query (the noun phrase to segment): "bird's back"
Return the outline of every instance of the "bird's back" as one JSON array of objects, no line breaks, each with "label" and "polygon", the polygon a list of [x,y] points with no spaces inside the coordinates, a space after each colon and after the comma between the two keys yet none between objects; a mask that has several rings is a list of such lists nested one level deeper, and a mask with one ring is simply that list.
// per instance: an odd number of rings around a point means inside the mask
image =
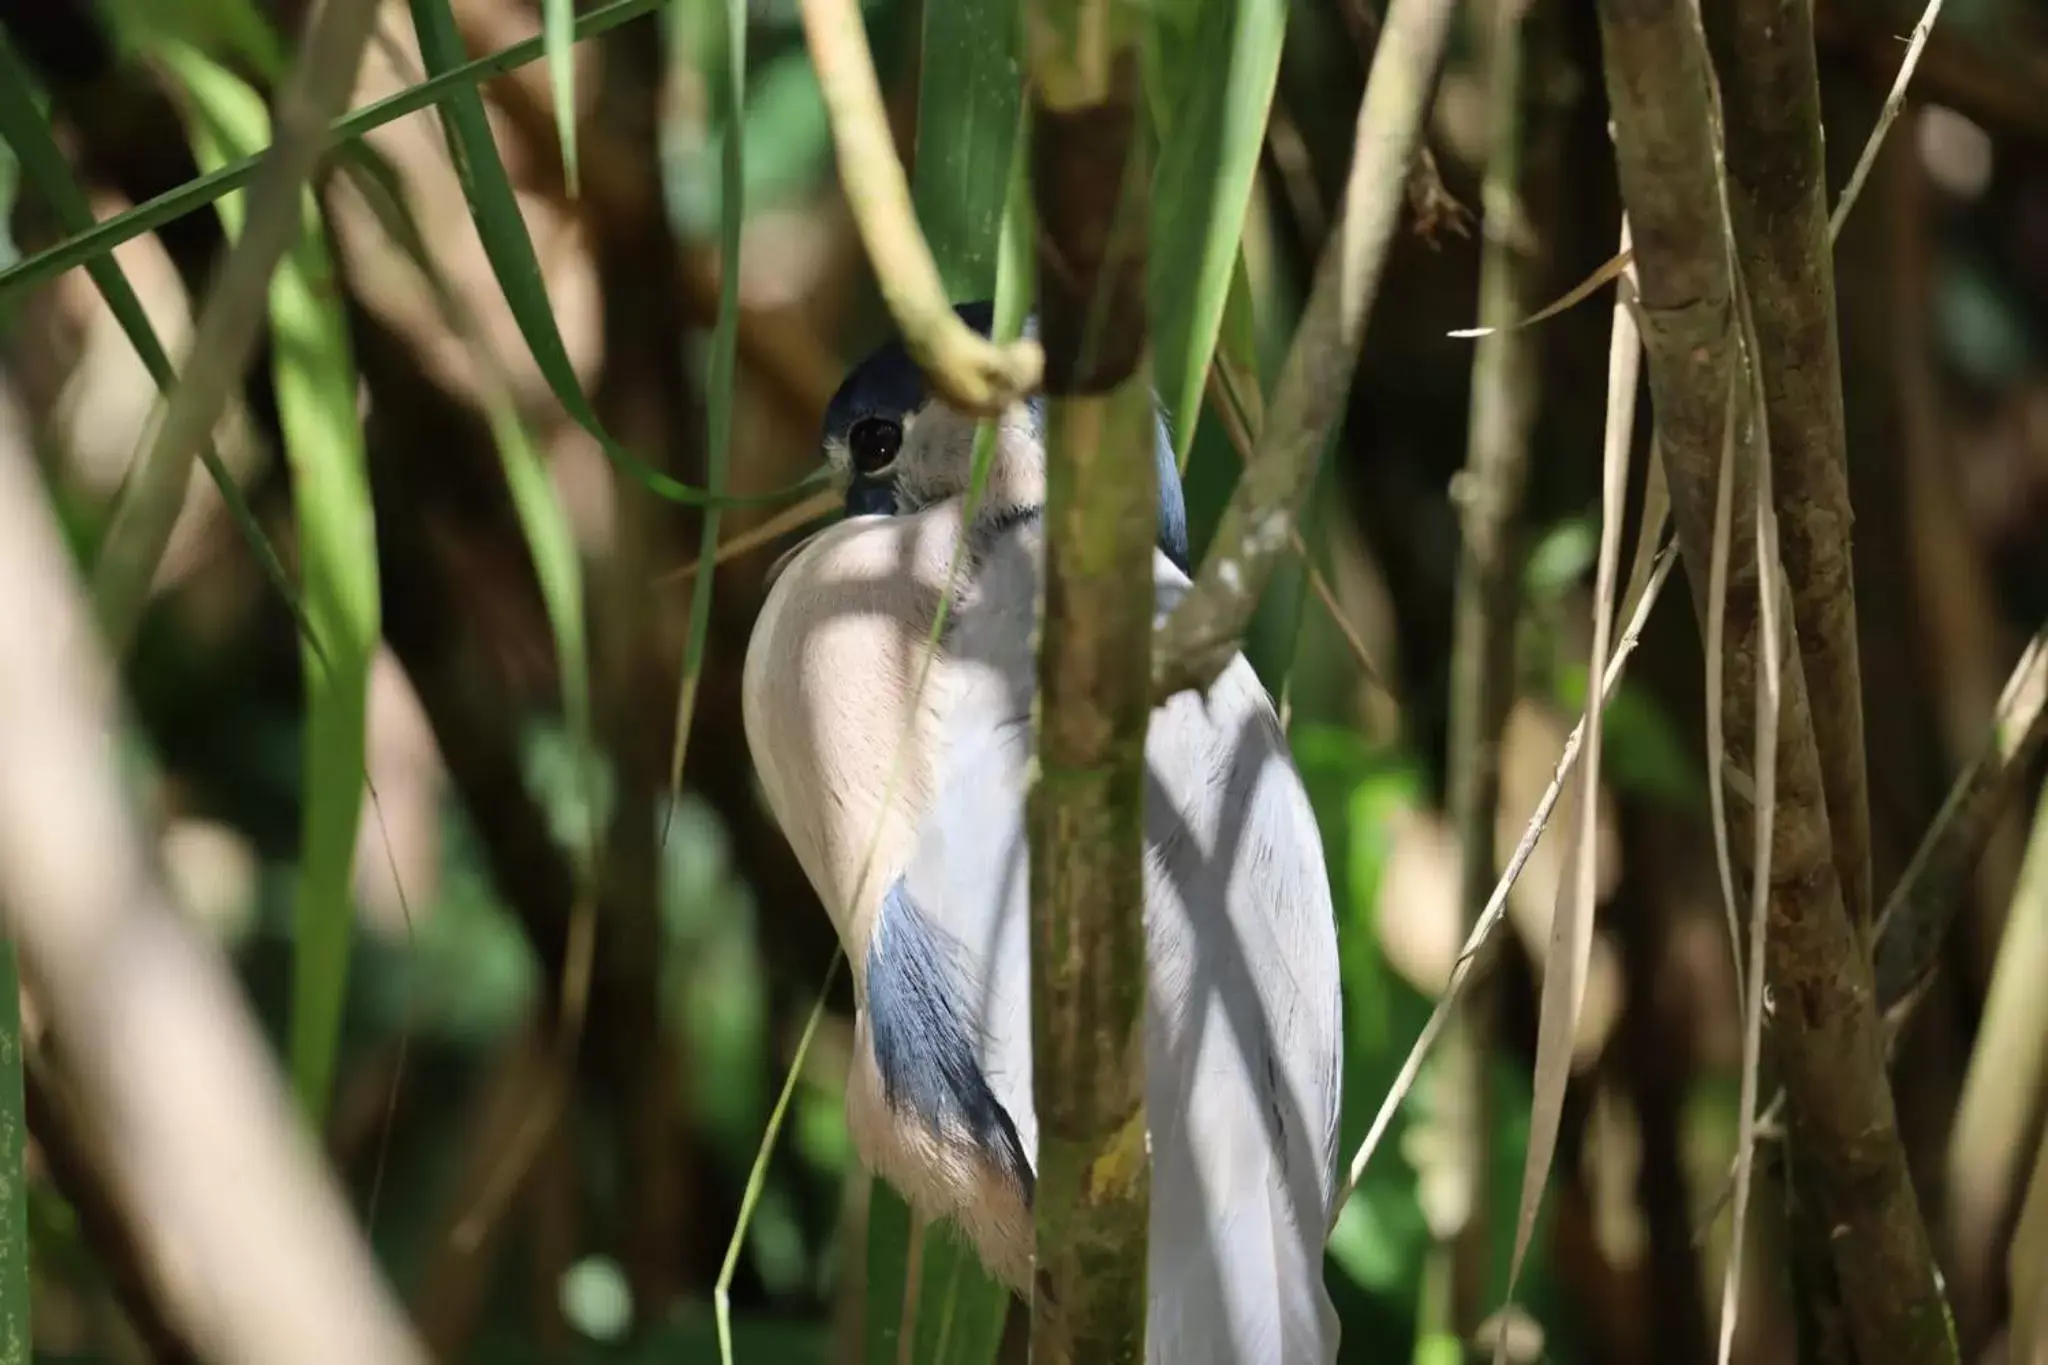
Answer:
[{"label": "bird's back", "polygon": [[[1316,1365],[1334,1358],[1338,1330],[1322,1279],[1322,1247],[1335,1183],[1342,1016],[1333,913],[1315,820],[1264,688],[1247,662],[1238,657],[1204,697],[1186,692],[1153,712],[1147,742],[1148,1117],[1152,1158],[1150,1359],[1179,1365]],[[1038,532],[1029,525],[1006,534],[983,559],[946,642],[948,751],[940,758],[932,805],[917,827],[903,884],[908,897],[951,943],[973,1008],[982,1070],[1028,1152],[1037,1150],[1031,1070],[1024,798],[1029,764]],[[1185,591],[1186,578],[1161,555],[1156,558],[1161,614]]]}]

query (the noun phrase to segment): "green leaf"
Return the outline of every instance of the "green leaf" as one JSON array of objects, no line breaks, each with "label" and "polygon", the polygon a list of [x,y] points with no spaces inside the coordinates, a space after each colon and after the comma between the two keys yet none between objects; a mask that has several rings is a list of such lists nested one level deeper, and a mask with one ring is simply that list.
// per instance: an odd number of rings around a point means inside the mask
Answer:
[{"label": "green leaf", "polygon": [[[338,1049],[354,920],[353,867],[364,779],[366,711],[370,667],[380,632],[378,572],[367,460],[356,410],[357,378],[316,198],[308,189],[302,193],[302,230],[285,255],[269,291],[275,383],[286,457],[291,469],[306,610],[326,655],[304,651],[306,702],[303,823],[299,866],[290,1054],[293,1079],[302,1105],[316,1130],[324,1119]],[[268,145],[271,135],[268,108],[254,89],[193,49],[167,43],[159,55],[188,91],[195,113],[190,134],[201,166],[215,166]],[[220,202],[220,216],[231,240],[244,227],[244,203],[234,197]]]},{"label": "green leaf", "polygon": [[[747,16],[745,0],[726,0],[723,8],[725,68],[717,84],[722,93],[721,204],[720,256],[722,267],[719,315],[713,333],[707,390],[707,475],[714,498],[724,490],[729,474],[737,376],[740,260],[745,212],[745,138],[740,134],[745,105]],[[683,768],[708,632],[721,519],[715,503],[702,512],[699,563],[705,567],[693,577],[690,615],[670,765],[669,810],[680,804]]]},{"label": "green leaf", "polygon": [[[1020,106],[1012,126],[1012,146],[997,224],[991,338],[1000,344],[1019,338],[1035,292],[1033,225],[1028,156],[1030,121]],[[972,455],[970,483],[966,504],[970,516],[984,494],[993,458],[997,422],[985,418],[977,423]],[[952,594],[949,589],[935,617],[927,651],[935,649],[946,620]],[[949,570],[949,583],[959,571],[961,549],[956,547],[954,563]],[[956,264],[942,257],[938,261],[942,272]]]},{"label": "green leaf", "polygon": [[[0,272],[0,302],[12,299],[21,291],[59,275],[186,214],[202,209],[253,179],[261,163],[260,155],[246,157],[192,180],[13,265]],[[328,132],[330,146],[358,140],[377,128],[438,104],[493,77],[535,61],[544,54],[543,39],[536,37],[459,65],[333,121]],[[613,0],[578,17],[574,31],[579,38],[597,37],[658,8],[662,0]],[[794,490],[760,499],[764,502],[783,500]]]},{"label": "green leaf", "polygon": [[1154,30],[1165,82],[1153,105],[1163,150],[1155,178],[1151,283],[1156,378],[1173,424],[1177,460],[1184,466],[1199,422],[1207,377],[1240,258],[1243,231],[1277,77],[1286,24],[1286,0],[1192,0],[1199,5],[1190,38],[1166,29],[1191,21],[1173,7],[1164,8]]},{"label": "green leaf", "polygon": [[[543,460],[507,393],[501,387],[486,399],[486,416],[501,459],[511,500],[536,574],[554,641],[567,740],[582,776],[577,784],[586,802],[595,801],[598,786],[590,700],[589,654],[582,567],[571,524]],[[593,817],[575,845],[579,896],[587,900],[591,893],[601,824]]]},{"label": "green leaf", "polygon": [[[0,133],[19,160],[26,177],[50,207],[63,231],[75,238],[93,231],[95,221],[89,204],[30,93],[31,75],[0,33]],[[88,274],[160,392],[167,395],[177,380],[174,368],[130,281],[110,250],[84,261]],[[210,440],[199,447],[202,463],[218,488],[231,517],[269,582],[288,606],[303,633],[318,644],[302,601],[235,479]]]},{"label": "green leaf", "polygon": [[144,60],[152,59],[166,43],[173,43],[230,66],[245,60],[265,82],[276,79],[287,63],[286,48],[264,15],[249,0],[101,0],[101,8],[125,54]]},{"label": "green leaf", "polygon": [[1023,72],[1017,53],[1019,22],[1016,0],[925,4],[922,8],[922,46],[912,189],[917,216],[932,250],[950,299],[956,303],[989,298],[995,289],[999,236],[1020,109]]},{"label": "green leaf", "polygon": [[[799,45],[750,66],[743,130],[745,141],[745,197],[751,213],[779,207],[802,211],[812,203],[821,173],[829,174],[834,160],[829,119],[807,49]],[[708,122],[678,102],[664,119],[663,192],[671,226],[688,238],[714,234],[722,212],[722,140],[732,132],[722,121]],[[685,10],[670,10],[668,29],[676,60],[689,63],[691,79],[713,88],[723,67],[721,27]]]},{"label": "green leaf", "polygon": [[561,151],[566,185],[571,198],[580,198],[580,182],[574,84],[574,0],[543,0],[543,37],[553,102],[553,109]]},{"label": "green leaf", "polygon": [[[508,174],[498,152],[479,91],[463,85],[453,90],[439,108],[451,156],[483,246],[508,306],[539,369],[566,413],[596,439],[614,463],[651,491],[675,501],[697,506],[742,506],[778,501],[780,494],[739,499],[714,496],[685,484],[648,465],[608,434],[582,388],[558,329],[536,256]],[[448,74],[461,66],[466,55],[449,0],[409,0],[425,67],[434,74]]]},{"label": "green leaf", "polygon": [[1263,391],[1261,342],[1255,299],[1243,250],[1240,246],[1230,282],[1222,317],[1218,348],[1224,360],[1250,382],[1253,398]]},{"label": "green leaf", "polygon": [[[907,1328],[912,1335],[907,1358],[916,1365],[986,1365],[995,1358],[1012,1300],[1011,1291],[987,1274],[970,1245],[951,1222],[928,1223],[921,1228],[905,1202],[878,1178],[871,1183],[868,1217],[864,1359],[871,1365],[896,1365],[905,1358],[902,1334]],[[915,1286],[910,1283],[913,1245],[919,1243],[916,1258],[919,1272]]]},{"label": "green leaf", "polygon": [[587,635],[581,563],[571,527],[544,462],[517,407],[496,348],[432,256],[397,171],[369,144],[350,144],[341,153],[343,168],[394,247],[423,276],[441,320],[477,359],[481,403],[541,592],[556,652],[563,707],[563,745],[570,771],[567,787],[583,817],[564,836],[574,855],[578,900],[573,913],[586,913],[594,906],[597,853],[602,822],[597,813],[607,794],[592,733]]},{"label": "green leaf", "polygon": [[751,1220],[763,1197],[767,1170],[805,1062],[845,956],[835,951],[793,1056],[785,1080],[769,1118],[743,1191],[739,1214],[714,1286],[713,1304],[721,1365],[735,1365],[733,1323],[731,1315],[730,1289]]}]

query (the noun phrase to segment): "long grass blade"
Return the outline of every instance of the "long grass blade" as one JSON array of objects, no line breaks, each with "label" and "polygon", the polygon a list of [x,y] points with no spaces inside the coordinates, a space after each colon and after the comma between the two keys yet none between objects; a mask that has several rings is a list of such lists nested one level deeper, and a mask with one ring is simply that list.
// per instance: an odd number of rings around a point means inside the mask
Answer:
[{"label": "long grass blade", "polygon": [[793,1056],[785,1080],[771,1113],[742,1195],[741,1207],[714,1286],[714,1309],[721,1365],[735,1365],[732,1343],[730,1292],[748,1226],[766,1183],[766,1175],[790,1104],[833,986],[843,962],[843,954],[835,951]]},{"label": "long grass blade", "polygon": [[[90,233],[77,235],[0,270],[0,302],[61,274],[180,217],[207,207],[223,196],[252,182],[260,168],[261,156],[246,157],[180,185],[148,201],[98,224]],[[448,100],[454,94],[543,57],[544,39],[536,37],[457,65],[426,80],[335,119],[328,126],[323,149],[358,140],[380,127]],[[612,0],[576,17],[573,31],[579,39],[598,36],[657,9],[663,0]]]},{"label": "long grass blade", "polygon": [[[841,493],[828,488],[799,503],[793,504],[756,526],[722,541],[708,563],[710,567],[720,566],[808,525],[839,513],[843,510],[844,499]],[[702,557],[663,573],[651,580],[655,586],[687,581],[708,566]]]},{"label": "long grass blade", "polygon": [[[290,1047],[291,1073],[301,1104],[316,1130],[324,1118],[339,1041],[354,918],[352,876],[364,778],[366,710],[370,666],[380,631],[378,573],[366,454],[356,414],[356,375],[317,202],[302,190],[302,225],[270,285],[269,310],[274,339],[274,376],[286,458],[291,468],[306,610],[324,647],[324,659],[308,648],[303,653],[306,693],[302,846],[299,864]],[[190,134],[200,164],[213,167],[270,142],[270,118],[260,94],[192,48],[166,46],[164,63],[178,75],[196,111]],[[229,238],[242,237],[246,205],[231,197],[218,205]]]},{"label": "long grass blade", "polygon": [[[744,114],[746,85],[747,17],[745,0],[725,0],[722,50],[726,64],[719,80],[724,135],[721,139],[720,259],[723,264],[719,312],[713,335],[707,389],[707,470],[709,490],[715,498],[724,491],[729,474],[737,378],[740,258],[745,214]],[[692,584],[689,624],[676,715],[669,774],[670,813],[680,805],[682,778],[708,632],[715,572],[700,572]],[[715,564],[719,546],[720,512],[714,503],[702,511],[700,562]]]},{"label": "long grass blade", "polygon": [[[398,255],[417,271],[443,323],[477,362],[481,403],[541,592],[554,645],[562,695],[564,727],[572,755],[572,779],[582,790],[585,809],[595,808],[596,748],[592,732],[587,634],[581,566],[572,531],[546,467],[513,398],[505,366],[492,339],[441,270],[407,198],[402,176],[371,147],[357,144],[343,150],[343,167]],[[579,1045],[586,1012],[594,943],[600,830],[596,822],[585,822],[582,841],[571,850],[575,880],[556,1018],[557,1077],[564,1075]],[[458,1244],[496,1220],[558,1118],[564,1089],[552,1083],[534,1102],[473,1207],[456,1226]]]},{"label": "long grass blade", "polygon": [[[1240,244],[1222,315],[1214,365],[1230,403],[1253,433],[1263,428],[1265,413],[1256,306],[1244,247]],[[1250,447],[1243,447],[1239,453],[1248,458]],[[1185,455],[1177,460],[1185,470]]]},{"label": "long grass blade", "polygon": [[1177,461],[1184,467],[1198,427],[1209,371],[1241,255],[1240,247],[1279,67],[1289,7],[1281,0],[1205,0],[1185,68],[1190,74],[1161,131],[1161,156],[1155,179],[1150,293],[1154,312],[1155,374],[1172,421]]},{"label": "long grass blade", "polygon": [[1511,332],[1541,323],[1559,315],[1584,301],[1606,284],[1619,278],[1630,271],[1633,265],[1633,249],[1625,244],[1621,250],[1556,299],[1525,317],[1504,326],[1478,326],[1453,330],[1445,335],[1453,339],[1476,339],[1502,332]]},{"label": "long grass blade", "polygon": [[1915,26],[1899,69],[1876,122],[1830,216],[1829,237],[1831,246],[1837,239],[1865,184],[1887,133],[1903,108],[1907,91],[1940,13],[1943,0],[1929,0]]},{"label": "long grass blade", "polygon": [[543,38],[565,180],[571,199],[581,196],[574,78],[575,55],[574,10],[573,0],[543,0]]},{"label": "long grass blade", "polygon": [[105,635],[117,655],[126,648],[147,600],[148,591],[182,505],[191,460],[208,441],[221,410],[242,379],[246,357],[257,337],[273,272],[303,232],[304,186],[316,167],[326,122],[347,102],[377,8],[370,0],[331,0],[314,18],[277,99],[281,122],[262,152],[262,168],[250,191],[245,231],[230,251],[202,304],[177,383],[140,448],[119,495],[93,567],[94,593]]},{"label": "long grass blade", "polygon": [[[29,92],[32,79],[4,35],[0,33],[0,138],[14,151],[29,182],[46,201],[63,231],[72,239],[94,231],[95,224],[91,207]],[[121,265],[109,250],[84,262],[89,276],[161,394],[168,395],[177,380],[173,364]],[[306,637],[318,644],[298,592],[233,475],[209,438],[199,446],[198,455],[219,491],[230,516],[264,574],[286,604]]]},{"label": "long grass blade", "polygon": [[[571,363],[542,278],[538,259],[488,120],[480,92],[465,85],[452,90],[439,108],[449,148],[484,249],[513,316],[539,369],[566,413],[600,443],[610,460],[655,494],[689,505],[746,506],[781,500],[779,494],[735,499],[709,495],[650,466],[612,437],[604,428]],[[446,74],[461,66],[467,56],[449,0],[409,0],[424,65],[431,74]]]}]

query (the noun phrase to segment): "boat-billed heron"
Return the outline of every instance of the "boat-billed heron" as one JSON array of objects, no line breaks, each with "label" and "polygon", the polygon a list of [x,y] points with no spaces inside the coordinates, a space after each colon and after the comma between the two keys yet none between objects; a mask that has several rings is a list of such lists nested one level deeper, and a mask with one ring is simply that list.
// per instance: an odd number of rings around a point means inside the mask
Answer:
[{"label": "boat-billed heron", "polygon": [[[766,798],[830,915],[854,970],[857,1034],[845,1106],[859,1156],[926,1217],[957,1219],[993,1273],[1029,1293],[1036,1124],[1033,1101],[1025,802],[1033,757],[1034,619],[1042,554],[1043,402],[1019,403],[999,420],[984,497],[965,519],[975,421],[930,396],[900,343],[888,344],[854,370],[829,405],[824,452],[847,482],[846,516],[780,560],[744,664],[744,725]],[[1240,655],[1204,694],[1184,693],[1153,711],[1146,744],[1147,1113],[1151,1158],[1149,1360],[1183,1365],[1320,1365],[1335,1358],[1338,1330],[1321,1271],[1336,1178],[1341,1004],[1333,913],[1317,826],[1266,690]],[[1161,489],[1155,569],[1158,613],[1166,613],[1190,584],[1181,484],[1163,422],[1155,439]],[[951,580],[953,601],[921,695],[917,691],[935,608]],[[960,315],[986,333],[989,306],[967,305]]]}]

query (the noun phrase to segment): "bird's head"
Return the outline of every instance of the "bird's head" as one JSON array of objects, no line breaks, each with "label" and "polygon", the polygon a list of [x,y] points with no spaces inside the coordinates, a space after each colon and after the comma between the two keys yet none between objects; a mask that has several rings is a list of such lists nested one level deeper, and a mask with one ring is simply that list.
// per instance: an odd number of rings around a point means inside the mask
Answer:
[{"label": "bird's head", "polygon": [[[850,371],[828,406],[822,439],[826,458],[847,480],[847,515],[903,515],[969,492],[976,420],[927,391],[921,374],[900,340],[891,340]],[[1036,395],[1013,406],[998,422],[988,481],[977,518],[1000,523],[1038,512],[1045,501],[1044,399]],[[1185,503],[1164,414],[1156,417],[1153,456],[1158,463],[1160,493],[1157,546],[1184,572],[1189,568]],[[956,312],[967,325],[988,336],[993,316],[992,303],[980,302],[957,306]],[[1024,324],[1027,337],[1037,334],[1035,317]]]}]

